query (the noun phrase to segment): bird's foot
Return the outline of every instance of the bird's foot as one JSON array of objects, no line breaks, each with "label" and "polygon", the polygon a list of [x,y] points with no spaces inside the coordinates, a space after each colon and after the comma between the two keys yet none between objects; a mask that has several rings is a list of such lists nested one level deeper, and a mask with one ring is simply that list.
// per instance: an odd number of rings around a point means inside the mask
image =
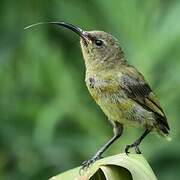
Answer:
[{"label": "bird's foot", "polygon": [[136,153],[139,154],[141,154],[141,152],[139,148],[139,144],[138,143],[134,143],[130,145],[126,145],[125,152],[128,156],[129,152],[130,147],[131,148],[134,148]]},{"label": "bird's foot", "polygon": [[87,170],[94,162],[104,157],[101,156],[101,154],[97,154],[95,155],[90,159],[85,161],[80,165],[82,166],[80,170],[81,171]]}]

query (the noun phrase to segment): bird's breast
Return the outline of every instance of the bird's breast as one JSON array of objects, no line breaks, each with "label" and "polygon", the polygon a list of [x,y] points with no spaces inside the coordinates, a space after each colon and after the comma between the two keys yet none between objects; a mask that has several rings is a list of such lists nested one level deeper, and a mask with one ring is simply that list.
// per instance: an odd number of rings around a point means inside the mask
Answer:
[{"label": "bird's breast", "polygon": [[99,78],[98,76],[95,75],[91,76],[87,76],[86,79],[86,84],[90,93],[99,105],[100,101],[106,101],[111,99],[113,95],[113,94],[117,94],[117,92],[121,93],[121,89],[118,83],[113,79]]},{"label": "bird's breast", "polygon": [[90,93],[96,102],[101,108],[108,117],[108,118],[112,120],[123,119],[123,111],[128,108],[133,104],[127,103],[127,97],[124,93],[124,92],[121,88],[118,81],[115,80],[115,78],[111,79],[99,77],[95,75],[91,76],[87,76],[86,79],[86,84]]}]

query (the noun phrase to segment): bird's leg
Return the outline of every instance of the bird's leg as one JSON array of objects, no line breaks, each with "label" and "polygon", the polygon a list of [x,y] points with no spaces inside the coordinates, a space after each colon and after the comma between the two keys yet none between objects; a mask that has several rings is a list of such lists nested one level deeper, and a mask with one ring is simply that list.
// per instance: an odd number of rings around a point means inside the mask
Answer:
[{"label": "bird's leg", "polygon": [[142,141],[147,135],[148,134],[149,134],[151,130],[147,129],[146,129],[142,135],[132,144],[130,145],[126,145],[125,152],[128,156],[129,150],[130,148],[134,148],[137,154],[141,154],[141,152],[139,148],[139,146]]},{"label": "bird's leg", "polygon": [[83,170],[86,169],[93,163],[97,160],[102,158],[102,155],[111,144],[120,137],[123,131],[123,127],[122,124],[121,124],[117,122],[113,122],[114,129],[113,127],[114,136],[103,146],[102,146],[92,158],[88,160],[83,162],[82,165],[81,169]]}]

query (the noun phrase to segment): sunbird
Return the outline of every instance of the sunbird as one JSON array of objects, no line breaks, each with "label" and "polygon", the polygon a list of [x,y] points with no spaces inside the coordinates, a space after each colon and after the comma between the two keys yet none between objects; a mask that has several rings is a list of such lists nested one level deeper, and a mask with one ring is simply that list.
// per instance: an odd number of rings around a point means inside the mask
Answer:
[{"label": "sunbird", "polygon": [[45,22],[41,23],[37,23],[27,27],[26,29],[36,25],[47,23],[53,24],[67,28],[79,35],[81,48],[84,59],[86,69],[85,82],[90,94],[105,114],[113,127],[114,136],[96,152],[94,156],[88,160],[82,163],[82,170],[88,167],[98,159],[102,158],[102,155],[108,147],[122,135],[124,125],[130,125],[143,128],[144,130],[143,134],[132,144],[126,145],[125,149],[125,153],[128,154],[130,148],[133,148],[137,154],[141,153],[139,146],[142,141],[149,133],[154,131],[168,140],[170,140],[169,134],[170,130],[166,116],[160,104],[158,99],[141,73],[133,66],[129,64],[126,58],[118,40],[110,34],[103,31],[85,31],[77,26],[63,22]]}]

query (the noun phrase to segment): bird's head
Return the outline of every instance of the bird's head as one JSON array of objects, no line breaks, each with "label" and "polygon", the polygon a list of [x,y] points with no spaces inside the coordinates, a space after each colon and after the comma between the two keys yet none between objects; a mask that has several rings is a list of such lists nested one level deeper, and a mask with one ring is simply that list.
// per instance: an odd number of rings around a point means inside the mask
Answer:
[{"label": "bird's head", "polygon": [[103,67],[101,68],[112,67],[116,64],[118,63],[122,63],[123,60],[124,62],[124,56],[120,46],[118,40],[110,34],[103,31],[83,31],[84,36],[80,41],[82,51],[85,61],[86,65],[93,66],[98,66],[98,69],[101,65]]},{"label": "bird's head", "polygon": [[[116,63],[122,64],[126,62],[124,58],[124,55],[122,50],[117,39],[110,34],[103,31],[85,31],[80,28],[77,26],[68,23],[62,22],[45,22],[45,23],[48,23],[57,25],[62,26],[71,30],[80,36],[80,42],[83,55],[85,62],[86,68],[92,68],[90,69],[96,68],[101,69],[112,68],[118,64]],[[43,24],[44,25],[44,21],[43,23],[39,23],[26,27],[28,28],[36,25]]]}]

